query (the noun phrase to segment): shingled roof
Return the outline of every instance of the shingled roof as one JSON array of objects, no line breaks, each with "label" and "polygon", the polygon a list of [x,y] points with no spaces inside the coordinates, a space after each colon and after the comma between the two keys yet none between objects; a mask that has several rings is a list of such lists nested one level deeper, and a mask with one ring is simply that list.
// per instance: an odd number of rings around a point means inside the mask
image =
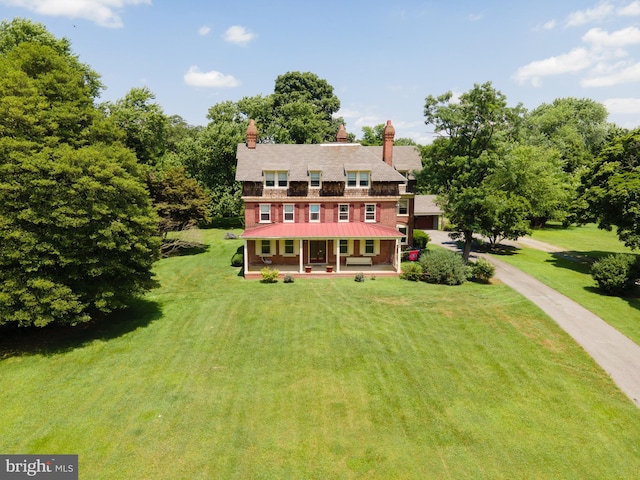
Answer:
[{"label": "shingled roof", "polygon": [[397,146],[393,148],[393,168],[386,164],[382,159],[382,147],[369,147],[358,144],[336,143],[332,144],[284,144],[257,144],[253,149],[244,144],[238,144],[236,180],[261,182],[263,178],[263,171],[289,171],[289,181],[309,181],[309,171],[322,171],[322,181],[346,181],[346,171],[371,171],[371,181],[381,181],[401,183],[406,180],[398,171],[410,171],[422,168],[418,150],[411,146]]}]

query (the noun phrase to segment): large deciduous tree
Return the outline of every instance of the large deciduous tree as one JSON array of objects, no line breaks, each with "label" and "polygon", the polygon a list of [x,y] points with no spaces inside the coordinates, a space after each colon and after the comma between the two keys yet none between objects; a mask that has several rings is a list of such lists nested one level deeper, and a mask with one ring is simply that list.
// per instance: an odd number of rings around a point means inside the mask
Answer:
[{"label": "large deciduous tree", "polygon": [[[74,324],[123,306],[131,297],[153,286],[151,267],[158,254],[157,217],[144,184],[144,179],[134,155],[115,140],[121,137],[117,129],[102,117],[94,105],[96,76],[91,75],[68,50],[50,45],[52,39],[37,25],[30,25],[21,20],[18,25],[3,23],[0,27],[0,38],[3,49],[0,53],[0,323],[43,326],[53,322]],[[22,37],[11,35],[13,29],[26,34]]]},{"label": "large deciduous tree", "polygon": [[340,125],[345,121],[340,118],[333,119],[333,115],[340,109],[340,101],[334,93],[333,87],[325,80],[310,72],[288,72],[277,77],[275,84],[273,96],[273,116],[276,123],[275,138],[276,143],[321,143],[327,141],[333,141]]},{"label": "large deciduous tree", "polygon": [[169,140],[170,125],[169,120],[158,103],[154,102],[156,96],[146,87],[131,89],[123,98],[113,102],[105,102],[102,106],[113,120],[125,133],[125,145],[135,152],[138,162],[149,165],[157,165],[167,151]]},{"label": "large deciduous tree", "polygon": [[[430,96],[426,98],[425,109],[426,123],[433,125],[436,133],[441,136],[423,151],[423,168],[418,179],[422,188],[428,192],[437,194],[446,216],[464,241],[463,258],[468,261],[474,234],[479,233],[510,238],[520,234],[522,225],[520,216],[510,215],[495,209],[503,209],[499,200],[508,201],[508,212],[520,212],[526,208],[526,199],[513,192],[509,192],[492,181],[493,176],[501,167],[505,160],[506,144],[517,139],[522,120],[523,111],[521,107],[508,108],[506,97],[489,83],[475,86],[455,100],[451,92],[437,97]],[[505,222],[500,226],[495,225],[498,220]]]},{"label": "large deciduous tree", "polygon": [[186,176],[184,167],[173,167],[162,171],[150,170],[148,174],[147,181],[151,197],[160,217],[159,228],[162,237],[165,242],[168,232],[188,230],[196,225],[207,221],[210,198],[195,179]]},{"label": "large deciduous tree", "polygon": [[550,104],[542,104],[527,115],[527,123],[532,131],[531,140],[536,140],[536,135],[541,136],[537,142],[555,147],[560,153],[564,170],[569,173],[573,173],[591,164],[608,138],[613,126],[607,122],[608,112],[603,105],[590,99],[579,99],[570,97],[556,99]]},{"label": "large deciduous tree", "polygon": [[582,184],[579,188],[580,196],[579,201],[581,222],[597,221],[599,228],[610,230],[615,226],[619,238],[628,246],[634,249],[640,247],[640,128],[630,133],[613,139],[602,151],[595,162],[582,178]]}]

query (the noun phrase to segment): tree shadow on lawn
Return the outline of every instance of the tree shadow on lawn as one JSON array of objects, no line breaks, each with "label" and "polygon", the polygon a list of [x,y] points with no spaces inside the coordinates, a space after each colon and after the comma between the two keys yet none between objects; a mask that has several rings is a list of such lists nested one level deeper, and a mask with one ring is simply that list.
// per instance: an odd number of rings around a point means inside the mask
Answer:
[{"label": "tree shadow on lawn", "polygon": [[519,254],[521,249],[517,247],[508,245],[501,244],[497,244],[492,248],[490,244],[486,243],[474,243],[472,249],[474,251],[493,254],[499,256],[511,256]]},{"label": "tree shadow on lawn", "polygon": [[96,340],[109,340],[117,338],[140,328],[144,328],[162,316],[160,304],[144,299],[134,299],[127,308],[114,312],[107,316],[74,326],[66,325],[48,325],[44,327],[20,327],[13,325],[7,325],[0,327],[0,360],[12,357],[32,355],[41,355],[50,356],[70,351],[83,346]]},{"label": "tree shadow on lawn", "polygon": [[202,254],[209,250],[209,246],[210,245],[198,242],[185,242],[177,240],[164,241],[161,247],[161,253],[163,258],[187,256]]},{"label": "tree shadow on lawn", "polygon": [[613,295],[608,294],[604,292],[595,286],[588,286],[584,287],[585,291],[603,296],[617,297],[627,302],[629,306],[637,310],[640,310],[640,288],[635,288],[634,290],[623,296]]},{"label": "tree shadow on lawn", "polygon": [[598,260],[609,255],[615,254],[614,252],[602,251],[564,251],[551,254],[551,258],[545,261],[557,267],[570,269],[574,271],[587,274],[591,274],[591,266]]}]

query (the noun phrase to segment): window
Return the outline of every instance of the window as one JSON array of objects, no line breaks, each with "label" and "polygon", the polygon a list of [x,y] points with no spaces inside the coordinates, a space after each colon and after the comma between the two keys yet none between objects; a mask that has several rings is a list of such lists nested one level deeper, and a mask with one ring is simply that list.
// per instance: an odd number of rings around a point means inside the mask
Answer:
[{"label": "window", "polygon": [[271,255],[271,241],[269,240],[261,240],[261,250],[260,250],[262,255]]},{"label": "window", "polygon": [[339,252],[342,256],[343,254],[345,255],[349,254],[349,241],[345,239],[341,239],[339,245]]},{"label": "window", "polygon": [[309,206],[309,221],[312,222],[320,222],[320,205],[318,204],[313,204]]},{"label": "window", "polygon": [[338,211],[338,218],[339,222],[348,222],[349,220],[349,204],[339,204]]},{"label": "window", "polygon": [[370,181],[370,171],[347,171],[347,186],[350,187],[363,187],[361,188],[369,187]]},{"label": "window", "polygon": [[261,204],[260,207],[260,223],[270,223],[271,221],[271,205],[269,204]]},{"label": "window", "polygon": [[275,172],[265,172],[265,186],[268,187],[274,187],[275,185]]},{"label": "window", "polygon": [[310,186],[313,187],[320,187],[321,172],[319,171],[313,171],[309,173],[310,177]]},{"label": "window", "polygon": [[397,214],[400,215],[408,215],[409,211],[409,200],[407,199],[400,199],[398,203],[398,207]]},{"label": "window", "polygon": [[357,172],[347,172],[347,186],[350,187],[356,187],[357,185]]},{"label": "window", "polygon": [[401,224],[397,225],[396,226],[397,230],[404,235],[401,239],[401,244],[406,246],[407,242],[407,233],[408,229],[407,225]]},{"label": "window", "polygon": [[294,253],[294,240],[292,239],[285,239],[284,244],[284,254],[287,255],[293,255]]},{"label": "window", "polygon": [[288,185],[288,171],[264,171],[265,181],[265,187],[273,188],[277,186],[279,188],[286,188]]},{"label": "window", "polygon": [[366,239],[365,242],[365,254],[372,255],[375,253],[375,241],[372,239]]},{"label": "window", "polygon": [[376,205],[374,204],[366,204],[365,207],[365,222],[375,222],[376,220]]},{"label": "window", "polygon": [[369,172],[359,172],[359,186],[362,187],[368,187],[369,185]]},{"label": "window", "polygon": [[283,207],[283,221],[286,222],[294,222],[295,220],[294,215],[294,211],[295,205],[291,204],[285,204]]},{"label": "window", "polygon": [[358,243],[360,244],[359,249],[360,255],[369,256],[376,255],[380,254],[380,239],[363,239]]},{"label": "window", "polygon": [[287,187],[288,181],[288,173],[286,172],[278,172],[278,187]]}]

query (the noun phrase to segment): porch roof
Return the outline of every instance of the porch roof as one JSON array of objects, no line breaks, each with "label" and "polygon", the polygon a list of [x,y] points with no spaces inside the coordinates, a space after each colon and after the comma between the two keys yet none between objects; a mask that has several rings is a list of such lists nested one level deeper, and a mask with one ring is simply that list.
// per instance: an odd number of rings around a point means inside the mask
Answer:
[{"label": "porch roof", "polygon": [[394,228],[380,225],[361,222],[343,223],[281,223],[261,225],[246,229],[241,236],[241,238],[250,239],[265,239],[269,238],[288,239],[294,238],[299,239],[331,239],[335,238],[346,239],[364,238],[391,239],[402,238],[404,235]]}]

